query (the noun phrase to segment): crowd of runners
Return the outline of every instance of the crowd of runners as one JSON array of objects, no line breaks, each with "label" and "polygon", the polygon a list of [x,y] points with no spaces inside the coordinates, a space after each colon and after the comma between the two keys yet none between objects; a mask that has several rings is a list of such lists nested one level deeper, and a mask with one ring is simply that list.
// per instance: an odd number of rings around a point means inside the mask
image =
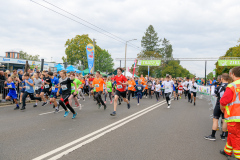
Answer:
[{"label": "crowd of runners", "polygon": [[[80,102],[85,100],[97,102],[98,109],[102,108],[106,110],[108,104],[113,105],[113,112],[109,114],[112,116],[116,116],[117,112],[117,105],[121,105],[124,100],[129,110],[131,106],[129,102],[135,100],[139,106],[141,101],[147,98],[156,100],[157,103],[160,99],[165,99],[167,103],[167,108],[171,108],[171,101],[174,100],[186,99],[187,102],[192,103],[195,107],[198,84],[202,84],[202,80],[198,79],[186,77],[182,78],[174,78],[170,75],[168,75],[164,78],[154,78],[141,75],[141,77],[124,77],[122,68],[117,68],[117,75],[102,76],[98,70],[95,75],[89,74],[85,76],[80,75],[73,72],[68,73],[63,70],[58,73],[54,73],[50,71],[45,71],[41,72],[37,71],[23,74],[21,79],[14,70],[13,75],[8,77],[5,83],[5,89],[9,90],[5,100],[12,100],[16,105],[15,110],[26,110],[26,97],[36,101],[33,107],[37,107],[41,100],[42,101],[41,105],[44,106],[49,103],[53,105],[55,113],[59,112],[60,105],[65,111],[64,117],[68,116],[71,110],[73,115],[72,119],[76,118],[77,113],[73,108],[73,99],[75,103],[75,106],[81,110],[81,106]],[[238,160],[240,157],[240,131],[239,124],[240,120],[239,109],[234,112],[236,121],[232,120],[228,121],[231,110],[226,111],[225,106],[235,105],[234,101],[228,99],[230,94],[235,95],[236,104],[240,103],[239,95],[240,89],[240,67],[236,67],[230,71],[230,74],[224,73],[215,80],[211,82],[214,90],[211,94],[217,97],[217,102],[213,114],[214,115],[213,119],[212,134],[203,138],[209,140],[216,140],[215,134],[218,127],[218,121],[221,116],[222,118],[222,133],[220,136],[223,141],[228,135],[228,141],[224,150],[221,150],[220,153],[229,157],[233,153]],[[226,124],[229,124],[238,129],[238,133],[233,133],[233,129],[229,129],[229,125]],[[19,88],[20,99],[18,101],[17,85]],[[224,121],[227,112],[228,116],[228,119]],[[226,89],[231,87],[231,92]],[[225,90],[229,92],[226,95]],[[109,104],[106,102],[109,98]]]}]

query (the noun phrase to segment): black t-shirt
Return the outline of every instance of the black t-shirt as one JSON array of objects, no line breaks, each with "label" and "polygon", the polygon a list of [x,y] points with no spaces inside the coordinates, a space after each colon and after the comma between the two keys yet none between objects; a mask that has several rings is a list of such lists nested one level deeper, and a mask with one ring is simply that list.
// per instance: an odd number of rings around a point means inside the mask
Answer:
[{"label": "black t-shirt", "polygon": [[59,82],[61,86],[62,90],[62,95],[70,95],[71,93],[71,83],[73,83],[73,79],[72,81],[71,79],[66,77],[65,79],[60,78]]},{"label": "black t-shirt", "polygon": [[[52,87],[51,78],[50,77],[45,77],[42,79],[48,83],[44,83],[44,90],[49,90]],[[49,83],[49,84],[46,84]]]},{"label": "black t-shirt", "polygon": [[178,90],[178,83],[174,83],[175,89]]},{"label": "black t-shirt", "polygon": [[149,87],[152,87],[153,83],[151,80],[148,80],[147,84],[149,89]]},{"label": "black t-shirt", "polygon": [[217,96],[217,105],[220,105],[220,100],[224,93],[228,84],[229,83],[224,83],[220,84],[218,87],[216,87],[214,92]]}]

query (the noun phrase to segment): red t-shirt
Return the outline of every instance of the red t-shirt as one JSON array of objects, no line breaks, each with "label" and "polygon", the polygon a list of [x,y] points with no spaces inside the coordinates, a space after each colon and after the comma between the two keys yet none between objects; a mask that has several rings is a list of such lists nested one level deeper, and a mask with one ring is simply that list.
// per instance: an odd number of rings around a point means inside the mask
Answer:
[{"label": "red t-shirt", "polygon": [[226,88],[225,92],[224,93],[224,94],[220,100],[220,104],[223,106],[225,106],[230,103],[231,103],[231,102],[233,98],[234,93],[233,92],[230,88]]},{"label": "red t-shirt", "polygon": [[124,92],[126,89],[126,85],[121,85],[123,84],[119,83],[119,81],[123,83],[127,82],[128,81],[126,77],[124,75],[118,76],[118,75],[114,77],[114,79],[117,83],[117,90],[121,92]]},{"label": "red t-shirt", "polygon": [[179,91],[180,89],[180,92],[183,88],[183,86],[181,84],[178,88]]},{"label": "red t-shirt", "polygon": [[89,78],[89,83],[92,87],[92,85],[94,78]]}]

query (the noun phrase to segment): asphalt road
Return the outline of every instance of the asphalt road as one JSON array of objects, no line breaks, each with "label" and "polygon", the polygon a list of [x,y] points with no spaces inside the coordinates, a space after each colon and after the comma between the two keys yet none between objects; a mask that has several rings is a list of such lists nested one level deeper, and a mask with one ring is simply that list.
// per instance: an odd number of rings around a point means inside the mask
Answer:
[{"label": "asphalt road", "polygon": [[48,105],[42,108],[41,104],[36,108],[31,107],[34,104],[28,104],[25,111],[13,111],[14,106],[0,107],[0,160],[56,159],[67,160],[133,160],[211,160],[226,160],[225,157],[219,154],[219,150],[224,148],[226,142],[219,139],[220,132],[216,132],[217,138],[216,142],[207,141],[203,137],[211,133],[211,129],[212,121],[210,117],[211,112],[207,101],[197,99],[197,105],[193,106],[184,99],[177,101],[173,101],[170,110],[163,99],[158,104],[155,99],[142,99],[139,107],[135,99],[131,101],[131,109],[128,110],[125,103],[118,107],[116,118],[109,115],[113,109],[113,105],[108,104],[108,110],[98,109],[95,102],[87,97],[85,102],[81,101],[83,106],[82,110],[75,109],[78,113],[77,118],[73,120],[71,112],[68,117],[64,118],[64,111],[54,115],[52,105]]}]

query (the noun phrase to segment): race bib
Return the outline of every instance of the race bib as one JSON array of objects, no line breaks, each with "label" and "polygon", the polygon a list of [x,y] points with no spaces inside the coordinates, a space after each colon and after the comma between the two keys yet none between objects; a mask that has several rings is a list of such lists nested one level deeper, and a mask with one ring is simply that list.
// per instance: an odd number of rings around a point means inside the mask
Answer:
[{"label": "race bib", "polygon": [[122,89],[123,88],[122,85],[117,85],[118,90],[119,89]]},{"label": "race bib", "polygon": [[71,86],[71,90],[75,90],[75,86]]},{"label": "race bib", "polygon": [[138,90],[141,90],[142,88],[143,87],[138,87]]},{"label": "race bib", "polygon": [[110,91],[110,88],[107,88],[107,91]]},{"label": "race bib", "polygon": [[61,89],[62,87],[62,90],[67,90],[67,85],[62,85]]},{"label": "race bib", "polygon": [[91,84],[94,82],[90,81],[90,85]]},{"label": "race bib", "polygon": [[55,90],[55,87],[52,87],[52,90]]},{"label": "race bib", "polygon": [[30,86],[26,86],[26,89],[29,90],[30,90]]},{"label": "race bib", "polygon": [[45,85],[45,88],[49,88],[49,85]]},{"label": "race bib", "polygon": [[35,86],[35,90],[37,90],[41,87]]},{"label": "race bib", "polygon": [[99,85],[100,84],[95,84],[95,88],[96,86],[98,89]]},{"label": "race bib", "polygon": [[166,86],[165,89],[170,89],[170,87],[168,86]]},{"label": "race bib", "polygon": [[129,87],[132,87],[132,85],[129,85]]},{"label": "race bib", "polygon": [[12,88],[12,85],[8,85],[8,88]]}]

